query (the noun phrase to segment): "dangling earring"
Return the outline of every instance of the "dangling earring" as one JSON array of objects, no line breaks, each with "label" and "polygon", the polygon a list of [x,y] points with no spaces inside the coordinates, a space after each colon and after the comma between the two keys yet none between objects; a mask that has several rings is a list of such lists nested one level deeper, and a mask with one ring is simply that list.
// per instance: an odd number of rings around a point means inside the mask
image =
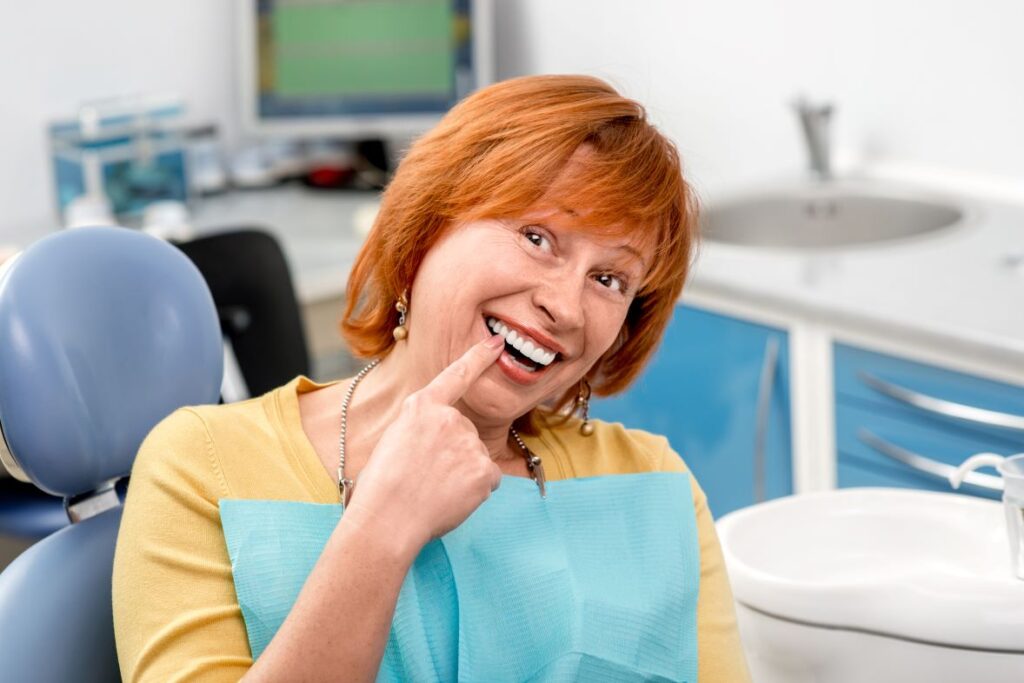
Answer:
[{"label": "dangling earring", "polygon": [[406,297],[407,289],[402,292],[396,303],[395,307],[399,314],[398,326],[393,329],[393,336],[396,341],[400,341],[406,339],[408,332],[405,325],[406,321],[406,314],[408,310],[408,302]]},{"label": "dangling earring", "polygon": [[580,390],[577,399],[577,403],[582,406],[582,411],[583,421],[579,429],[582,436],[589,437],[594,433],[594,426],[590,423],[588,415],[589,407],[589,400],[591,393],[591,388],[586,378],[581,379]]}]

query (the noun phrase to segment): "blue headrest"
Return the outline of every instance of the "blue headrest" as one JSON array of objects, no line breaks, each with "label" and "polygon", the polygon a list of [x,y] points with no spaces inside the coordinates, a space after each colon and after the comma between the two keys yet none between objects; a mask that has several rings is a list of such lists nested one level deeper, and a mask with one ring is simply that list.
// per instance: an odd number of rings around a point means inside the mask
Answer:
[{"label": "blue headrest", "polygon": [[189,259],[174,246],[148,235],[124,228],[98,227],[61,231],[34,243],[7,265],[0,277],[0,429],[7,448],[4,461],[14,475],[58,496],[72,496],[95,490],[100,484],[128,474],[141,441],[155,424],[179,406],[217,402],[222,378],[223,346],[217,312],[203,277]]}]

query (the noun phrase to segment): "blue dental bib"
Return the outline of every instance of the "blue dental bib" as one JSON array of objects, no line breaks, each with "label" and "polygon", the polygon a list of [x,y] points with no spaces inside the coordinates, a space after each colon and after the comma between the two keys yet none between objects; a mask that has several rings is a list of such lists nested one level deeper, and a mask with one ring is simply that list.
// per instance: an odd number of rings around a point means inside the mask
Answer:
[{"label": "blue dental bib", "polygon": [[[499,488],[457,528],[423,546],[402,585],[377,681],[497,682],[502,681],[697,681],[697,605],[700,571],[700,550],[689,474],[675,472],[652,472],[548,481],[546,499],[540,498],[535,481],[505,475]],[[254,660],[259,657],[286,617],[341,516],[341,505],[282,501],[220,499],[219,506],[237,594]]]}]

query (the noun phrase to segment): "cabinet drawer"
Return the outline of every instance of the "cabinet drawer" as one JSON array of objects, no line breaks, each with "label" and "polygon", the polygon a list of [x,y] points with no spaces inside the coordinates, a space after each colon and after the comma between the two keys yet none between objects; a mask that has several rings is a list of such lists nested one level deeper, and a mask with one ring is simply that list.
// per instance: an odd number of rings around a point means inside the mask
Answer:
[{"label": "cabinet drawer", "polygon": [[1024,446],[1024,386],[994,381],[943,368],[836,343],[834,349],[836,403],[877,407],[896,415],[903,415],[910,419],[920,419],[936,425],[948,424],[967,428]]},{"label": "cabinet drawer", "polygon": [[595,398],[591,403],[591,416],[666,436],[674,449],[682,456],[706,493],[710,508],[716,517],[765,499],[787,495],[792,492],[788,342],[785,331],[686,305],[678,306],[656,353],[639,378],[627,391],[610,397]]},{"label": "cabinet drawer", "polygon": [[[860,406],[847,403],[836,403],[836,443],[840,466],[845,462],[870,469],[873,473],[906,480],[901,484],[910,486],[917,482],[916,488],[930,488],[948,491],[953,490],[944,478],[947,468],[957,466],[970,456],[981,451],[1010,455],[1024,450],[1021,444],[957,425],[938,423],[912,415],[908,417],[900,412],[884,410],[874,406]],[[893,452],[906,458],[908,453],[931,461],[915,467],[885,453]],[[1001,493],[965,484],[964,491],[997,498]],[[993,484],[999,479],[992,473],[975,473],[985,482]],[[921,482],[931,482],[932,486],[921,486]]]}]

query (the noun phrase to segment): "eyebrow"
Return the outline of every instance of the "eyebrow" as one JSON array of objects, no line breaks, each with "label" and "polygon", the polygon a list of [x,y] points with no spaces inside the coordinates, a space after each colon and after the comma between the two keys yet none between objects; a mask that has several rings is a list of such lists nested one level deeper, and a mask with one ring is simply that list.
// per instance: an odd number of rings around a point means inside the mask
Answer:
[{"label": "eyebrow", "polygon": [[[612,248],[626,251],[635,257],[641,264],[645,270],[648,268],[648,264],[638,249],[628,244],[623,244],[621,245],[614,245]],[[578,213],[571,208],[558,204],[556,207],[559,211],[573,217],[578,217]]]},{"label": "eyebrow", "polygon": [[629,252],[632,255],[642,264],[646,270],[649,266],[638,249],[628,244],[614,245],[612,248]]}]

